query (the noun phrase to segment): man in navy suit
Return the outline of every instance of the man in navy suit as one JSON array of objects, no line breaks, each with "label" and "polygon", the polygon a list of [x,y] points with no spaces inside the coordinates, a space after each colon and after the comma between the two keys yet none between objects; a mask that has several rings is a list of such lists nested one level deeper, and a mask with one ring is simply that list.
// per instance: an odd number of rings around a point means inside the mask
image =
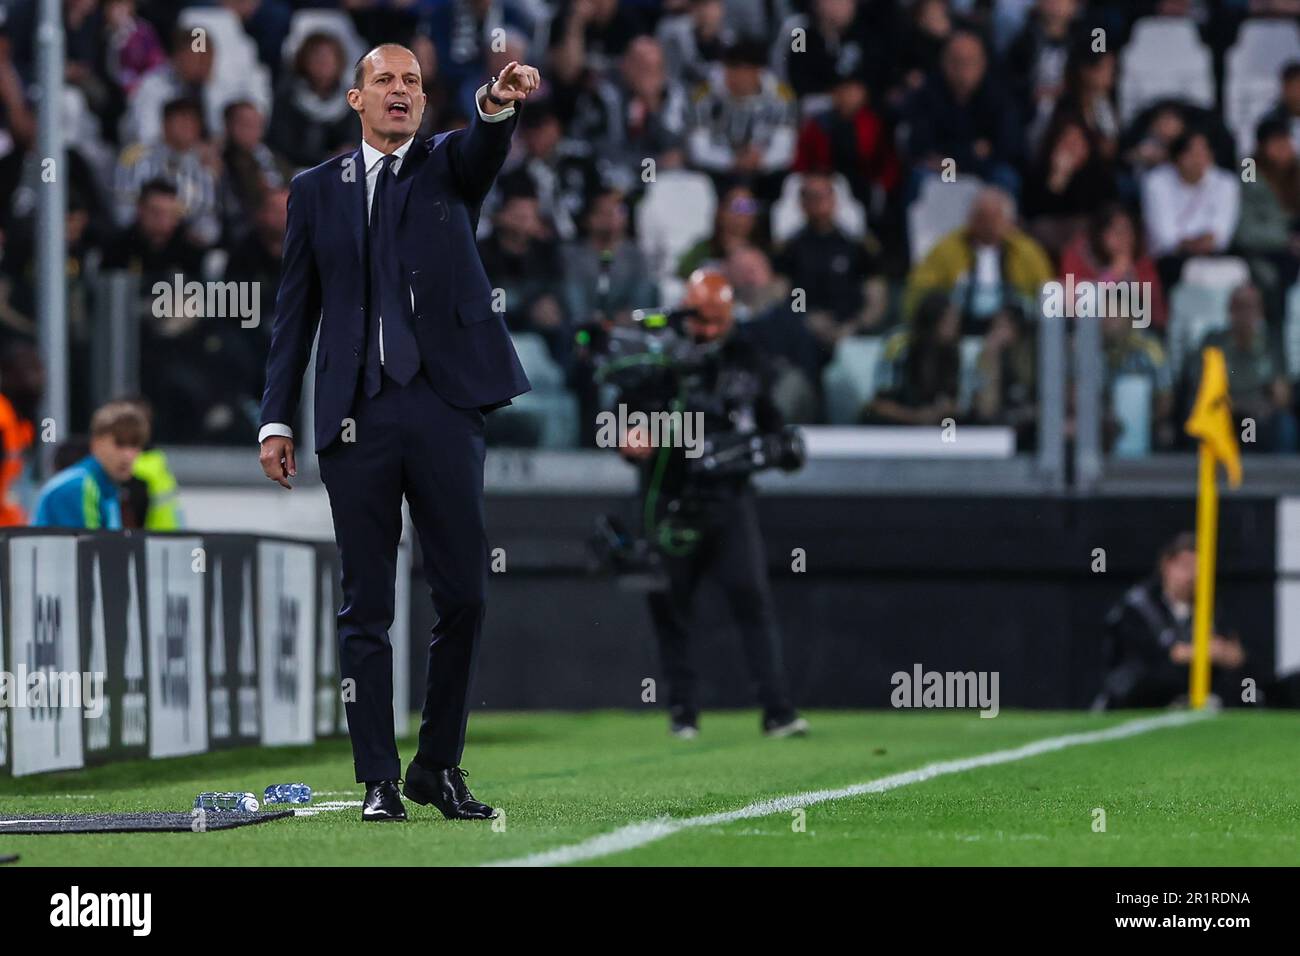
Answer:
[{"label": "man in navy suit", "polygon": [[529,389],[475,247],[479,208],[507,154],[521,104],[540,83],[537,69],[513,61],[476,93],[478,113],[467,128],[416,141],[426,101],[417,59],[406,47],[386,43],[359,59],[348,101],[361,120],[362,147],[298,175],[291,184],[281,277],[261,411],[260,462],[266,476],[287,488],[296,471],[291,421],[317,328],[319,332],[315,373],[315,444],[339,545],[343,602],[338,614],[341,672],[357,780],[366,784],[363,821],[406,819],[398,789],[400,765],[394,736],[390,629],[394,616],[396,558],[406,496],[438,620],[433,629],[418,751],[405,776],[404,796],[456,819],[489,819],[495,811],[469,794],[461,767],[471,682],[483,617],[488,562],[483,513],[484,414]]}]

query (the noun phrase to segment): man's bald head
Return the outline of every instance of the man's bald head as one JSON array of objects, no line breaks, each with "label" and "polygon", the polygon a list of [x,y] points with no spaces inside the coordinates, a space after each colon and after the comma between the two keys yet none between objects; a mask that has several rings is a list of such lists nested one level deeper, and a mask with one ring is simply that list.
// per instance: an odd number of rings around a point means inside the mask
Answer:
[{"label": "man's bald head", "polygon": [[379,54],[386,53],[404,53],[408,55],[418,63],[418,59],[412,50],[400,44],[392,43],[384,43],[371,49],[357,60],[354,67],[354,80],[352,88],[359,90],[364,87],[367,71]]},{"label": "man's bald head", "polygon": [[688,319],[688,330],[693,338],[702,342],[710,342],[724,337],[731,329],[734,321],[733,312],[734,293],[731,284],[722,272],[711,268],[702,268],[692,273],[687,283],[683,306],[691,313]]}]

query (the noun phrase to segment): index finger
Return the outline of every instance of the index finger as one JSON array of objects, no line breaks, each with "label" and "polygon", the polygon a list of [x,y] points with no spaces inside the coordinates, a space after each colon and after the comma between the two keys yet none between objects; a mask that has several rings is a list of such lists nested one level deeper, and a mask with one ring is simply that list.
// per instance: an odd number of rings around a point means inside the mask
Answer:
[{"label": "index finger", "polygon": [[517,61],[510,61],[501,71],[498,76],[498,81],[503,82],[510,78],[518,65]]}]

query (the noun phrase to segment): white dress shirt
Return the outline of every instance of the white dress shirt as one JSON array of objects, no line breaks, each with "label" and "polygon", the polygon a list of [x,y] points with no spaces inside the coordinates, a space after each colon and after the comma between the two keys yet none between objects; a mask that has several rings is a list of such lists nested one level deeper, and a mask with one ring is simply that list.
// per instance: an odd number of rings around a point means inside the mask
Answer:
[{"label": "white dress shirt", "polygon": [[1240,199],[1240,181],[1236,176],[1213,165],[1197,184],[1185,183],[1172,164],[1166,163],[1146,173],[1141,184],[1142,211],[1147,225],[1149,253],[1157,257],[1174,252],[1183,240],[1210,233],[1214,238],[1216,252],[1225,250],[1236,231]]},{"label": "white dress shirt", "polygon": [[[384,154],[364,140],[361,148],[366,175],[365,182],[367,210],[367,229],[374,194]],[[488,91],[488,83],[476,90],[475,99],[481,121],[491,123],[503,121],[514,115],[516,109],[512,104],[494,114],[485,113],[482,105]],[[293,430],[285,423],[273,422],[262,425],[258,438],[259,444],[268,437],[277,436],[293,439]],[[414,136],[393,151],[392,175],[398,174],[405,156],[414,140]],[[379,354],[381,366],[384,361],[383,330],[383,319],[382,314],[379,318]],[[412,308],[414,308],[413,289],[411,289]]]}]

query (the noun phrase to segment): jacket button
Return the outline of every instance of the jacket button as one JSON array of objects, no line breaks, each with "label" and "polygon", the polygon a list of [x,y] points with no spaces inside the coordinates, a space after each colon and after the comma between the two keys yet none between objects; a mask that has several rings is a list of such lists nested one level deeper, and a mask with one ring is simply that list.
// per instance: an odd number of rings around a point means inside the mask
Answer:
[{"label": "jacket button", "polygon": [[353,351],[354,356],[358,356],[359,354],[359,347],[354,346],[352,351]]}]

